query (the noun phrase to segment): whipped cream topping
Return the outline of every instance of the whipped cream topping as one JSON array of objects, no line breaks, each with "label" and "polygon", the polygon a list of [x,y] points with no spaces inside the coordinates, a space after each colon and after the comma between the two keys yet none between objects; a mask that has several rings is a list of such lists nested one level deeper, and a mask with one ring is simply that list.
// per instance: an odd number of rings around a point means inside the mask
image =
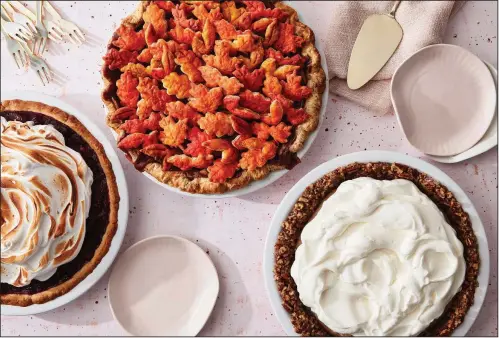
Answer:
[{"label": "whipped cream topping", "polygon": [[296,283],[301,301],[315,313],[320,321],[333,331],[345,334],[374,336],[379,335],[402,336],[418,334],[442,314],[452,297],[459,291],[465,275],[465,262],[463,256],[463,247],[454,230],[447,222],[437,206],[411,182],[406,180],[381,181],[365,177],[343,182],[333,195],[326,200],[316,215],[304,228],[301,235],[301,245],[297,248],[291,274]]},{"label": "whipped cream topping", "polygon": [[44,281],[51,277],[59,266],[70,261],[79,253],[84,239],[86,219],[90,210],[91,186],[93,179],[93,174],[80,154],[66,146],[63,135],[50,125],[35,125],[31,122],[8,121],[1,116],[1,282],[20,287],[27,285],[34,279]]}]

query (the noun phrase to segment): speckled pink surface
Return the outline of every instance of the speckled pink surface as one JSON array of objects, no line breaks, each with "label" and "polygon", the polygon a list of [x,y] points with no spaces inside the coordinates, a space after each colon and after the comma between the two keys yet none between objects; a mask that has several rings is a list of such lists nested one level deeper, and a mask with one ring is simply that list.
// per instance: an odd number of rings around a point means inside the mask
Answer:
[{"label": "speckled pink surface", "polygon": [[[218,270],[221,284],[219,298],[211,317],[200,335],[284,335],[280,325],[273,315],[266,295],[261,268],[262,252],[269,222],[279,202],[296,181],[316,166],[336,156],[361,150],[378,149],[392,150],[420,157],[404,138],[393,115],[375,116],[370,112],[337,98],[330,97],[325,119],[314,145],[301,164],[275,183],[257,192],[238,198],[211,200],[183,197],[162,189],[133,169],[121,154],[120,158],[127,176],[130,194],[130,218],[122,251],[140,239],[159,234],[181,235],[197,243],[209,253]],[[33,73],[19,74],[2,41],[1,83],[2,89],[19,90],[32,90],[56,96],[77,107],[101,127],[105,128],[103,106],[99,97],[102,84],[99,71],[107,41],[121,19],[135,7],[135,2],[54,2],[64,15],[75,22],[86,32],[88,43],[80,48],[69,44],[55,45],[50,43],[46,59],[63,84],[41,87]],[[479,213],[487,233],[491,257],[491,272],[488,292],[483,308],[469,335],[476,336],[497,336],[497,147],[490,151],[463,163],[449,165],[435,164],[459,184],[469,195]],[[1,316],[1,335],[120,335],[124,333],[112,317],[107,300],[107,289],[108,274],[99,283],[83,296],[62,308],[44,314],[22,317]],[[445,42],[461,45],[497,67],[497,2],[468,2],[452,20],[448,27]],[[313,4],[308,0],[293,5],[298,8],[309,7],[306,22],[315,30],[318,39],[324,39],[327,28],[328,4],[324,2]],[[112,139],[111,133],[107,131],[108,138]]]}]

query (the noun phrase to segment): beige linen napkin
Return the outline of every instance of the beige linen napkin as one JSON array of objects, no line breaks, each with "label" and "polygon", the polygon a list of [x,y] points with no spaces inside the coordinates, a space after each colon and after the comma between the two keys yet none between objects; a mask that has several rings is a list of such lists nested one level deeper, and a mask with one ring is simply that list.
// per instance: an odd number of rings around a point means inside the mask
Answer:
[{"label": "beige linen napkin", "polygon": [[373,79],[363,87],[357,90],[350,90],[347,85],[346,80],[349,59],[356,38],[364,21],[369,15],[388,13],[395,1],[335,1],[333,8],[329,30],[327,34],[325,51],[329,74],[331,92],[348,99],[378,113],[384,114],[392,111],[390,96],[390,81],[395,70],[404,60],[418,50],[425,46],[441,42],[449,19],[463,5],[465,1],[402,1],[395,15],[403,30],[403,38],[397,50],[388,62]]}]

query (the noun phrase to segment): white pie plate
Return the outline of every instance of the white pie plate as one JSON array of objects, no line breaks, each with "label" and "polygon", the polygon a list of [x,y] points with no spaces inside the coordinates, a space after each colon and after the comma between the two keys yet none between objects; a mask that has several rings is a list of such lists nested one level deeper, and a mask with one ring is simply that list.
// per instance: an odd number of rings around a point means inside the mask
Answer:
[{"label": "white pie plate", "polygon": [[[151,175],[145,172],[143,174],[154,182],[168,190],[187,196],[193,196],[203,198],[226,198],[239,196],[254,192],[267,186],[279,179],[289,171],[285,169],[272,172],[266,177],[260,180],[251,182],[250,184],[242,188],[230,191],[220,194],[195,194],[183,191],[158,181]],[[315,45],[321,56],[321,65],[325,73],[326,79],[326,83],[324,92],[322,96],[321,107],[318,126],[309,136],[303,147],[297,154],[301,161],[316,138],[324,117],[328,101],[329,85],[328,72],[325,55],[322,51],[320,39],[316,38]],[[306,24],[311,21],[303,17],[302,13],[297,13],[301,21]],[[292,2],[287,1],[287,4],[292,7]]]},{"label": "white pie plate", "polygon": [[273,310],[286,333],[292,336],[296,335],[288,314],[281,304],[281,299],[276,286],[273,273],[274,261],[274,247],[283,222],[296,201],[305,189],[308,186],[326,174],[339,167],[356,162],[364,163],[369,162],[396,162],[407,165],[429,175],[447,187],[461,204],[470,217],[473,229],[477,237],[481,262],[478,279],[479,286],[476,290],[474,303],[466,315],[462,324],[453,332],[453,336],[464,336],[471,327],[478,315],[483,303],[487,289],[489,277],[489,253],[487,240],[483,225],[476,210],[462,189],[452,179],[439,169],[425,161],[395,152],[385,151],[365,151],[340,156],[322,164],[303,177],[286,195],[278,207],[271,222],[265,245],[263,261],[263,269],[264,281]]},{"label": "white pie plate", "polygon": [[445,44],[437,44],[420,49],[402,63],[394,73],[391,84],[391,97],[396,116],[401,128],[407,139],[414,147],[426,154],[438,156],[449,156],[458,154],[467,150],[477,143],[484,135],[490,125],[494,115],[497,101],[494,80],[487,66],[476,56],[462,47]]},{"label": "white pie plate", "polygon": [[56,298],[54,300],[41,304],[37,304],[24,307],[1,305],[0,311],[2,315],[31,315],[52,310],[64,305],[79,297],[93,286],[106,272],[111,265],[116,256],[121,245],[125,234],[127,224],[129,205],[127,185],[124,173],[118,157],[111,144],[101,130],[85,116],[85,114],[74,107],[56,98],[46,95],[34,92],[29,92],[20,91],[16,92],[1,92],[1,100],[5,100],[18,99],[28,101],[36,101],[59,108],[64,111],[76,117],[94,136],[102,144],[107,155],[112,165],[116,180],[120,196],[120,200],[118,214],[118,227],[108,252],[93,272],[66,294]]},{"label": "white pie plate", "polygon": [[183,238],[175,236],[154,236],[138,242],[130,247],[122,254],[113,267],[109,280],[108,291],[109,300],[113,316],[126,332],[131,335],[144,336],[193,336],[198,334],[208,319],[216,302],[219,291],[219,281],[216,269],[208,255],[197,245]]}]

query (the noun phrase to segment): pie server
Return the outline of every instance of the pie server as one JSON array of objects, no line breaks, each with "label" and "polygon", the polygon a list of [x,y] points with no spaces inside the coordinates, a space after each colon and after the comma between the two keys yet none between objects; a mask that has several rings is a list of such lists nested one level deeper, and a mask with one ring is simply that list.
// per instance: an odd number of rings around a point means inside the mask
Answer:
[{"label": "pie server", "polygon": [[396,1],[389,14],[374,14],[370,16],[364,21],[353,47],[348,66],[347,81],[348,87],[353,90],[361,88],[378,73],[395,52],[402,38],[403,34],[402,28],[395,18],[395,13],[401,1]]}]

